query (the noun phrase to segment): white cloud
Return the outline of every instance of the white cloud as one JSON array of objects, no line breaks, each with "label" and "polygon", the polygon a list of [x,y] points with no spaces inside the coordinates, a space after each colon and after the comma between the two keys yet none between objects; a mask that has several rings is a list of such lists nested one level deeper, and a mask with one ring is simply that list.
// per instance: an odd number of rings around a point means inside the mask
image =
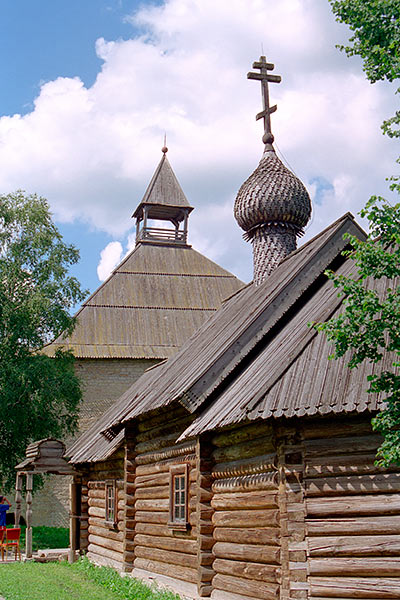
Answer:
[{"label": "white cloud", "polygon": [[123,249],[121,243],[116,241],[110,243],[101,251],[100,260],[97,268],[97,272],[99,280],[103,281],[108,278],[116,266],[118,265],[121,260]]},{"label": "white cloud", "polygon": [[[64,221],[79,219],[114,236],[124,236],[132,225],[130,215],[138,204],[161,155],[163,136],[167,131],[170,161],[191,204],[196,207],[190,223],[193,244],[248,280],[251,249],[242,242],[231,211],[236,190],[257,165],[262,151],[262,126],[253,119],[261,106],[259,84],[246,81],[246,74],[263,46],[268,59],[276,63],[276,72],[283,76],[281,85],[271,85],[271,99],[279,108],[272,121],[277,145],[293,169],[310,188],[317,177],[325,179],[331,187],[320,195],[308,236],[348,210],[357,212],[372,193],[386,193],[385,177],[391,174],[397,145],[381,135],[379,124],[394,112],[393,90],[384,84],[371,85],[365,80],[358,58],[348,59],[334,47],[346,38],[346,28],[336,23],[327,2],[317,0],[168,0],[160,6],[145,5],[129,19],[134,27],[140,27],[141,35],[130,40],[97,41],[96,49],[104,64],[94,84],[87,89],[79,79],[61,78],[43,84],[31,114],[0,118],[0,191],[7,192],[21,187],[47,196],[57,219]],[[116,246],[106,247],[106,256],[117,256]]]}]

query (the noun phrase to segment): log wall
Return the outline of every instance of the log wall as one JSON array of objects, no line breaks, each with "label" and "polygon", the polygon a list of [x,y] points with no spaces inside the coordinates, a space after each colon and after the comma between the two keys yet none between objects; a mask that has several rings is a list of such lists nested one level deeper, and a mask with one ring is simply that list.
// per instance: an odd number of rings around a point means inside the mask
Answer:
[{"label": "log wall", "polygon": [[[124,509],[125,503],[124,480],[124,449],[120,448],[108,460],[97,463],[93,463],[87,477],[87,517],[87,540],[86,545],[88,557],[96,563],[108,565],[121,569],[124,561]],[[105,509],[106,505],[105,492],[105,480],[116,480],[116,525],[108,524],[105,519]],[[85,530],[84,528],[81,534],[81,543],[84,542]],[[85,523],[85,516],[82,509],[81,523]]]},{"label": "log wall", "polygon": [[348,419],[344,421],[313,423],[303,429],[304,463],[304,485],[306,501],[306,516],[308,571],[308,592],[310,598],[382,599],[400,598],[400,474],[398,468],[383,470],[374,465],[375,453],[381,439],[372,433],[370,423],[367,419]]},{"label": "log wall", "polygon": [[[133,539],[134,553],[134,570],[145,571],[185,581],[193,584],[197,584],[197,532],[196,485],[197,478],[196,443],[192,441],[175,444],[176,440],[193,418],[180,406],[174,410],[168,408],[168,415],[163,411],[150,418],[138,421],[137,426],[135,454],[135,488],[134,503],[135,527]],[[169,494],[170,466],[181,464],[188,464],[188,510],[189,528],[185,531],[179,531],[169,526]]]},{"label": "log wall", "polygon": [[211,598],[242,598],[266,600],[274,600],[279,597],[280,569],[279,482],[272,428],[264,423],[257,423],[215,434],[210,440],[213,450],[211,455],[214,463],[212,470],[212,497],[210,505],[213,510],[212,518],[214,543],[212,549],[213,560],[212,565],[213,575]]}]

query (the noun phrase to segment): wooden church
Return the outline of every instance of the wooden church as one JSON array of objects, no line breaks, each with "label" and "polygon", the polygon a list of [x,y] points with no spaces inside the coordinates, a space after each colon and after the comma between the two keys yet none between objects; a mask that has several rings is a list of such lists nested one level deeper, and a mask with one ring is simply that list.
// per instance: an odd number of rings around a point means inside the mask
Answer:
[{"label": "wooden church", "polygon": [[[79,430],[82,434],[151,366],[174,355],[182,345],[221,304],[223,300],[245,285],[239,279],[192,248],[188,242],[188,220],[192,210],[173,171],[167,158],[167,149],[164,145],[161,160],[139,205],[133,215],[136,221],[136,246],[107,279],[88,299],[77,314],[77,326],[67,339],[60,337],[43,350],[48,354],[53,354],[60,347],[71,350],[75,357],[75,368],[83,387],[83,399],[80,410]],[[41,494],[40,502],[34,498],[34,525],[68,525],[68,480],[52,477]]]},{"label": "wooden church", "polygon": [[[307,324],[326,320],[340,311],[342,299],[324,273],[328,268],[340,273],[357,275],[355,265],[341,254],[346,244],[342,235],[349,233],[363,239],[366,235],[348,213],[297,250],[296,239],[310,218],[311,204],[305,187],[276,157],[271,132],[267,82],[280,80],[268,73],[274,66],[261,57],[249,77],[261,80],[263,88],[264,151],[258,167],[239,190],[235,204],[235,217],[253,246],[254,281],[228,298],[168,360],[147,370],[96,423],[66,451],[77,472],[72,489],[72,498],[75,544],[95,562],[110,565],[144,579],[160,581],[188,598],[211,598],[217,600],[400,599],[400,468],[377,469],[373,460],[381,439],[371,431],[371,417],[382,406],[382,399],[366,393],[366,376],[383,365],[366,364],[350,372],[344,360],[329,361],[330,348],[325,338]],[[367,282],[385,292],[387,281]],[[383,367],[391,366],[390,356],[384,357]]]}]

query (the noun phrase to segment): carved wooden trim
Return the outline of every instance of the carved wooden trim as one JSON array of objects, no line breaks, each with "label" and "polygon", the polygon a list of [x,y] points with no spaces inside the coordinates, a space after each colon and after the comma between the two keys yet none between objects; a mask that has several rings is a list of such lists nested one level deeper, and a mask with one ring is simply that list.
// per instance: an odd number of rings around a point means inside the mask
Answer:
[{"label": "carved wooden trim", "polygon": [[277,471],[272,471],[274,472],[246,475],[224,479],[215,480],[212,486],[213,492],[240,491],[239,490],[247,491],[246,490],[276,489],[278,486],[278,475]]},{"label": "carved wooden trim", "polygon": [[176,446],[172,446],[161,451],[155,452],[151,452],[143,454],[137,456],[136,461],[137,465],[142,465],[160,461],[167,459],[185,455],[186,454],[195,452],[195,442],[190,442],[182,445]]},{"label": "carved wooden trim", "polygon": [[275,453],[264,457],[258,457],[230,463],[220,464],[215,467],[212,472],[212,477],[215,479],[224,479],[246,475],[255,474],[259,474],[269,472],[276,471],[276,457]]}]

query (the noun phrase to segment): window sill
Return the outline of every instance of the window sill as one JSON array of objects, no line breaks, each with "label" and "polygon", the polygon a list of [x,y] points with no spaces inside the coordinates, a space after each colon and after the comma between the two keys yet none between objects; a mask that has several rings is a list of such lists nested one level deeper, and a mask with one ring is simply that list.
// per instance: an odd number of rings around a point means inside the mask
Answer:
[{"label": "window sill", "polygon": [[187,531],[190,527],[189,523],[185,522],[180,523],[176,522],[168,522],[167,526],[168,526],[169,529],[179,531]]}]

